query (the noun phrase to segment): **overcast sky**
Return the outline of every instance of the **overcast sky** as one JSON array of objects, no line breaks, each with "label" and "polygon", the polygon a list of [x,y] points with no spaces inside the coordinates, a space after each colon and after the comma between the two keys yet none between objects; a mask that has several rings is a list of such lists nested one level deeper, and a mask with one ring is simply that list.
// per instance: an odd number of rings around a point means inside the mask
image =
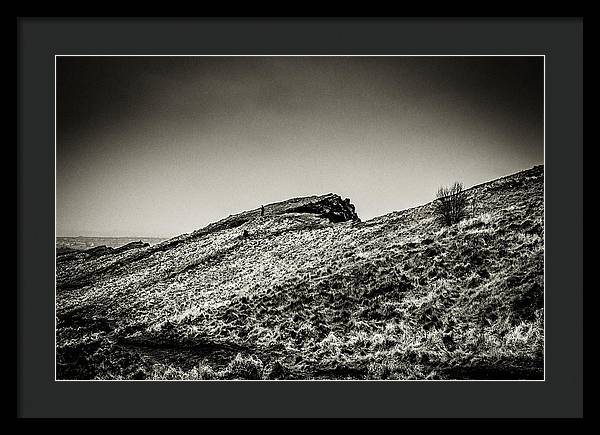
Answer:
[{"label": "overcast sky", "polygon": [[350,198],[362,220],[431,201],[440,185],[460,181],[467,187],[543,163],[543,57],[58,57],[57,68],[57,236],[150,236],[167,237],[189,232],[234,213],[293,197],[333,192]]}]

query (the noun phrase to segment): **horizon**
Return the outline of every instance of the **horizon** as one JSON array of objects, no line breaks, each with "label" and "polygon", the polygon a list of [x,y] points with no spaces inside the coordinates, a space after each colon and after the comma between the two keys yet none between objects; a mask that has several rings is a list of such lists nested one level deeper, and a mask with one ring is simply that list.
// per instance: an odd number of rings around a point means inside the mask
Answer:
[{"label": "horizon", "polygon": [[543,59],[539,57],[334,57],[58,57],[57,62],[56,237],[82,237],[169,238],[195,231],[232,214],[292,198],[333,193],[349,198],[363,221],[433,201],[437,187],[457,181],[471,187],[544,163],[543,118]]},{"label": "horizon", "polygon": [[[113,236],[91,235],[56,235],[56,238],[118,238],[133,239],[137,238],[146,239],[170,239],[187,233],[181,233],[173,236],[131,235],[119,235]],[[544,162],[540,164],[536,165],[507,174],[467,187],[462,188],[465,192],[473,188],[507,177],[512,176],[524,171],[531,169],[536,166],[544,166]],[[427,205],[435,200],[433,197],[431,200],[425,203],[413,205],[399,210],[394,210],[388,213],[372,217],[369,219],[364,219],[357,213],[362,222],[365,222],[385,216],[389,214]],[[267,206],[287,201],[295,198],[290,197],[286,199],[262,205]],[[336,192],[325,193],[312,195],[308,195],[305,197],[316,196],[318,197],[330,194],[336,194]],[[234,215],[257,209],[261,206],[254,209],[241,210],[233,214]],[[229,216],[223,216],[223,217],[215,221],[207,223],[207,225],[217,222],[228,217]],[[349,197],[352,204],[356,207],[356,204],[353,202],[351,197]],[[201,227],[201,229],[206,227]]]}]

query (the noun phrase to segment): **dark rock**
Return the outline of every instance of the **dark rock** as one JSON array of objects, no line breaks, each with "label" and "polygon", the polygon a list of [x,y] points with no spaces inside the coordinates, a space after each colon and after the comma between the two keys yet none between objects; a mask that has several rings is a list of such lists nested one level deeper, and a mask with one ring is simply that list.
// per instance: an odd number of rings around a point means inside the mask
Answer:
[{"label": "dark rock", "polygon": [[468,283],[468,288],[474,288],[480,285],[482,281],[481,277],[477,275],[470,279]]},{"label": "dark rock", "polygon": [[146,373],[141,369],[139,369],[133,374],[131,378],[134,380],[142,380],[146,379]]},{"label": "dark rock", "polygon": [[354,205],[350,203],[349,199],[342,200],[339,195],[329,194],[300,206],[286,210],[287,213],[309,213],[316,214],[334,223],[350,221],[361,221],[356,213]]},{"label": "dark rock", "polygon": [[447,350],[451,351],[455,350],[456,346],[452,333],[443,333],[442,336],[442,342],[444,346]]},{"label": "dark rock", "polygon": [[519,275],[512,275],[506,279],[506,286],[510,288],[519,286],[523,281],[523,277]]},{"label": "dark rock", "polygon": [[440,320],[438,310],[430,306],[426,308],[421,312],[420,319],[423,325],[423,329],[428,330],[434,328],[440,329],[442,325],[442,321]]},{"label": "dark rock", "polygon": [[432,257],[439,255],[441,252],[440,248],[435,246],[430,246],[424,251],[424,255],[431,258]]},{"label": "dark rock", "polygon": [[151,244],[140,241],[135,241],[127,244],[118,248],[114,249],[114,253],[118,253],[126,251],[133,249],[139,249],[147,247],[151,246],[149,245]]},{"label": "dark rock", "polygon": [[70,254],[78,252],[78,250],[68,247],[57,247],[56,250],[56,255],[59,256],[67,254]]},{"label": "dark rock", "polygon": [[543,308],[543,286],[537,282],[533,282],[525,285],[518,291],[510,303],[512,309],[521,319],[529,321],[534,320],[536,310]]},{"label": "dark rock", "polygon": [[486,279],[490,278],[490,274],[487,269],[483,268],[482,268],[477,271],[477,272],[479,276],[485,279]]},{"label": "dark rock", "polygon": [[470,247],[463,250],[462,254],[463,258],[471,264],[477,266],[481,266],[484,262],[484,253],[482,250],[472,247]]},{"label": "dark rock", "polygon": [[279,361],[275,361],[267,367],[267,379],[272,380],[282,380],[289,379],[290,370]]},{"label": "dark rock", "polygon": [[105,255],[112,254],[114,251],[114,249],[110,247],[104,246],[106,245],[102,245],[96,247],[85,250],[85,253],[90,256],[95,257],[99,257]]}]

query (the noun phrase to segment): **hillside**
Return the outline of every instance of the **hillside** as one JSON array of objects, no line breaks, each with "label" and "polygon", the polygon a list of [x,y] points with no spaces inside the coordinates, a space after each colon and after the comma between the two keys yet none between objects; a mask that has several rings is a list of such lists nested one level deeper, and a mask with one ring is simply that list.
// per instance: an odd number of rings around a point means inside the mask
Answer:
[{"label": "hillside", "polygon": [[544,234],[543,165],[531,169],[468,189],[476,205],[471,217],[449,228],[442,227],[434,217],[432,203],[361,222],[350,201],[333,194],[295,199],[265,206],[265,216],[260,216],[260,208],[234,215],[196,231],[154,245],[140,244],[57,254],[56,312],[57,318],[57,379],[543,379]]}]

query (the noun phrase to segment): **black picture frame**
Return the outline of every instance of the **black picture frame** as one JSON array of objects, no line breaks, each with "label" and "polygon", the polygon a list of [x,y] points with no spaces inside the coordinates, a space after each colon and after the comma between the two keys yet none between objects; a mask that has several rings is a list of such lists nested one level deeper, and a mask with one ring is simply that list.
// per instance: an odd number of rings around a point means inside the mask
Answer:
[{"label": "black picture frame", "polygon": [[[18,103],[17,194],[18,281],[17,292],[18,337],[17,414],[22,417],[582,417],[583,355],[583,251],[582,244],[583,146],[582,127],[583,27],[581,19],[308,19],[78,19],[21,19],[17,23]],[[54,327],[55,183],[54,72],[56,54],[322,54],[355,54],[455,55],[492,54],[545,55],[545,263],[546,321],[545,382],[536,381],[362,382],[313,381],[309,382],[87,382],[83,381],[55,382],[54,377]]]}]

